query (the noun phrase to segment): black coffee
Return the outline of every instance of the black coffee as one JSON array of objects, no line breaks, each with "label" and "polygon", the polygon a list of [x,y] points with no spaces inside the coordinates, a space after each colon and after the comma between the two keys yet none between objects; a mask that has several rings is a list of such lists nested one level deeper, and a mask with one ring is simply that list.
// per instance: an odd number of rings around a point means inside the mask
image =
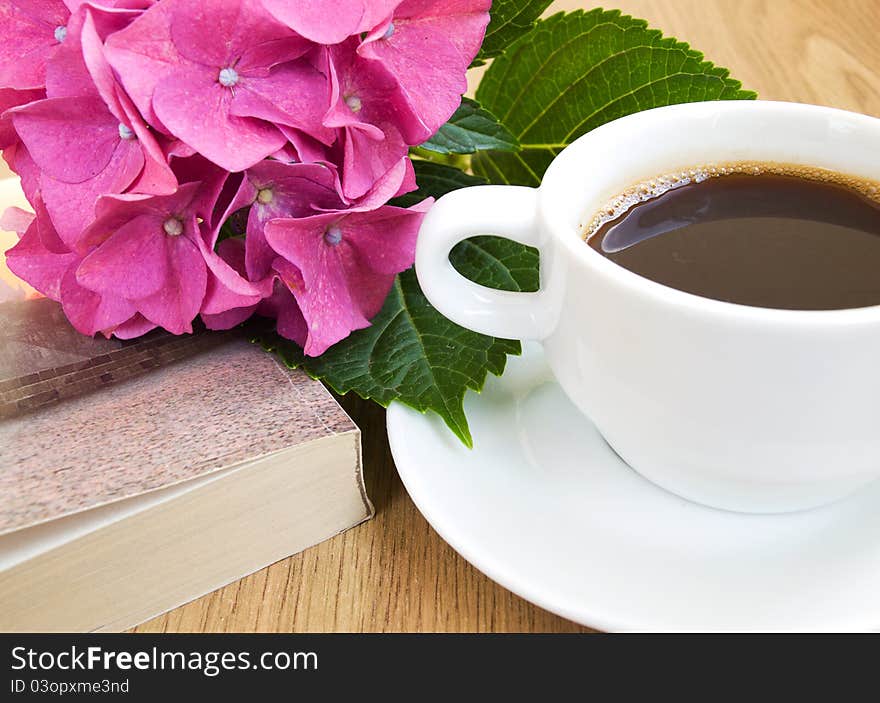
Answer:
[{"label": "black coffee", "polygon": [[658,179],[629,189],[596,218],[586,231],[589,245],[612,261],[653,281],[704,297],[759,307],[813,310],[853,308],[880,304],[880,197],[877,183],[859,181],[823,170],[799,171],[781,166],[752,164],[695,170]]}]

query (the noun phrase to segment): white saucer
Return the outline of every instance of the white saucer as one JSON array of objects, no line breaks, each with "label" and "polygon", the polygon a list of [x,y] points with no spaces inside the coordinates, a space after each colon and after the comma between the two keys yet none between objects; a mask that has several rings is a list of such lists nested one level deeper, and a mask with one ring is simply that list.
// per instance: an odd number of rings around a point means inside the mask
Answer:
[{"label": "white saucer", "polygon": [[589,421],[581,416],[551,377],[539,347],[526,345],[523,358],[510,358],[503,378],[490,378],[482,395],[468,394],[465,405],[476,447],[465,449],[438,418],[395,404],[388,410],[388,434],[397,469],[411,497],[438,533],[469,561],[494,580],[541,607],[588,626],[606,630],[880,630],[880,482],[834,506],[788,515],[743,515],[702,507],[666,492],[643,479],[617,457]]}]

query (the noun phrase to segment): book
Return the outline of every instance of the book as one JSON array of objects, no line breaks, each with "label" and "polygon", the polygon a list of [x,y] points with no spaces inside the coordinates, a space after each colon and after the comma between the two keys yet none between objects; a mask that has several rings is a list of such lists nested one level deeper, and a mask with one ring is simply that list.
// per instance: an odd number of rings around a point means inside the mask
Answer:
[{"label": "book", "polygon": [[0,302],[0,631],[117,631],[131,627],[335,535],[373,516],[363,482],[359,430],[320,383],[282,365],[275,357],[231,333],[203,333],[178,337],[157,332],[129,342],[83,337],[69,326],[57,303],[43,298]]}]

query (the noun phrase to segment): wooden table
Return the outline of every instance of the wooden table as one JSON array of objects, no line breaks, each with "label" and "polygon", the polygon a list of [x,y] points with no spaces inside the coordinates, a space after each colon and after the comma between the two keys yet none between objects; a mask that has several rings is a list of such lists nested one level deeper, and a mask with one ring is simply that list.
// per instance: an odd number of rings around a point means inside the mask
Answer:
[{"label": "wooden table", "polygon": [[[366,403],[346,399],[345,404],[365,434],[364,459],[368,488],[378,511],[374,520],[141,626],[137,631],[532,631],[549,632],[582,631],[580,627],[533,606],[495,584],[463,560],[433,532],[407,496],[397,476],[385,439],[384,412]],[[880,116],[880,0],[611,0],[604,4],[640,17],[706,53],[708,58],[731,69],[733,75],[764,98],[824,104]],[[582,1],[555,2],[553,10],[583,7]]]}]

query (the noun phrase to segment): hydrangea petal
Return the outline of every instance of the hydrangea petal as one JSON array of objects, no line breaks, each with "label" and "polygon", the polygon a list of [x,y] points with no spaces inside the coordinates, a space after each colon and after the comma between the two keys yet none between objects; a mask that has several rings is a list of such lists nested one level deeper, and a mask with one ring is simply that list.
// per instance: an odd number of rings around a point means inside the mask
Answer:
[{"label": "hydrangea petal", "polygon": [[162,221],[151,215],[140,215],[121,226],[102,244],[85,258],[79,268],[77,276],[81,285],[98,292],[112,292],[128,299],[143,298],[154,293],[164,286],[169,275],[169,264],[165,246],[166,235],[162,231]]},{"label": "hydrangea petal", "polygon": [[277,19],[286,24],[299,34],[319,44],[334,44],[342,41],[349,36],[371,29],[374,24],[382,20],[400,0],[298,0],[294,3],[287,0],[263,0],[263,4]]},{"label": "hydrangea petal", "polygon": [[125,340],[139,337],[156,328],[158,326],[137,313],[124,322],[109,330],[101,330],[108,336],[108,332],[117,338]]},{"label": "hydrangea petal", "polygon": [[100,294],[85,288],[77,281],[76,266],[71,266],[63,277],[61,284],[61,301],[65,315],[74,327],[82,333],[90,336],[101,330],[115,327],[132,317],[136,311],[131,303],[118,296],[111,294]]},{"label": "hydrangea petal", "polygon": [[[321,44],[334,44],[357,32],[361,25],[365,14],[364,0],[336,0],[332,2],[317,0],[303,0],[296,2],[285,0],[263,0],[263,4],[275,17],[289,26],[304,37]],[[332,15],[332,21],[328,20]]]},{"label": "hydrangea petal", "polygon": [[156,292],[149,296],[136,301],[137,310],[148,319],[174,334],[192,333],[192,321],[197,315],[203,301],[207,284],[207,267],[195,243],[186,236],[178,236],[165,238],[165,247],[168,265],[168,276],[165,285]]},{"label": "hydrangea petal", "polygon": [[408,157],[402,157],[375,181],[371,189],[363,196],[353,203],[350,209],[355,210],[374,210],[387,202],[392,198],[415,189],[415,177],[411,162]]},{"label": "hydrangea petal", "polygon": [[49,98],[14,109],[12,116],[14,126],[37,165],[49,176],[66,183],[81,183],[96,176],[107,167],[120,140],[117,121],[110,114],[103,102],[97,96],[76,98]]},{"label": "hydrangea petal", "polygon": [[[240,117],[230,114],[231,93],[196,68],[177,68],[174,80],[167,80],[157,86],[153,103],[160,119],[172,132],[213,162],[230,171],[244,170],[278,150],[285,142],[283,135],[271,124],[248,117]],[[194,94],[198,94],[200,99],[195,101]]]},{"label": "hydrangea petal", "polygon": [[322,119],[329,106],[330,98],[329,84],[325,76],[315,69],[308,61],[299,60],[274,67],[266,77],[252,78],[243,73],[240,85],[231,102],[230,113],[237,116],[259,118],[299,129],[313,138],[328,144],[332,142],[334,135],[332,130],[322,125]]},{"label": "hydrangea petal", "polygon": [[[222,242],[216,252],[209,249],[202,236],[197,236],[196,243],[209,270],[209,290],[202,309],[212,314],[233,307],[254,304],[270,293],[271,284],[267,281],[252,282],[245,277],[243,241],[227,239]],[[239,244],[242,244],[239,258]],[[221,256],[221,251],[226,256]]]},{"label": "hydrangea petal", "polygon": [[404,0],[394,11],[392,32],[388,32],[386,27],[380,27],[368,36],[358,50],[362,56],[379,61],[395,76],[403,93],[422,126],[422,141],[432,135],[452,114],[460,102],[460,97],[467,89],[465,73],[480,47],[489,19],[490,0]]},{"label": "hydrangea petal", "polygon": [[272,296],[263,301],[257,308],[257,313],[276,318],[276,331],[282,336],[294,341],[301,346],[305,346],[308,334],[308,326],[296,299],[291,291],[304,289],[302,275],[296,267],[280,257],[273,263],[273,269],[278,276]]},{"label": "hydrangea petal", "polygon": [[171,39],[169,3],[164,1],[156,4],[125,28],[115,33],[106,40],[105,49],[108,60],[119,76],[124,88],[147,122],[157,129],[168,132],[153,109],[152,100],[156,85],[173,69],[180,63],[181,58]]},{"label": "hydrangea petal", "polygon": [[117,83],[111,67],[105,56],[103,43],[99,36],[91,13],[87,13],[84,19],[80,38],[83,63],[94,86],[100,96],[117,121],[131,127],[129,117],[122,108],[117,89]]},{"label": "hydrangea petal", "polygon": [[342,183],[345,197],[351,199],[359,198],[372,188],[373,184],[398,163],[407,153],[407,139],[401,131],[419,131],[406,105],[400,101],[397,82],[380,64],[359,57],[356,52],[357,39],[330,48],[328,63],[331,81],[332,105],[325,116],[325,124],[343,129]]},{"label": "hydrangea petal", "polygon": [[143,166],[143,154],[137,146],[124,142],[119,142],[109,164],[97,177],[77,184],[64,183],[45,174],[40,177],[40,189],[47,208],[62,240],[73,250],[78,250],[78,241],[83,232],[93,220],[95,215],[95,206],[99,197],[111,193],[119,193],[125,190],[139,174]]},{"label": "hydrangea petal", "polygon": [[[208,265],[214,275],[209,275],[205,296],[201,310],[202,318],[211,329],[228,329],[250,316],[260,301],[271,293],[272,282],[267,280],[263,291],[253,289],[254,295],[244,295],[233,290],[237,282],[232,286],[227,285],[228,276],[217,275],[209,260]],[[227,239],[219,244],[216,255],[232,275],[243,281],[244,265],[244,242],[239,239]]]},{"label": "hydrangea petal", "polygon": [[71,251],[59,236],[49,213],[41,197],[37,196],[34,205],[35,213],[34,218],[36,221],[38,234],[43,246],[49,251],[58,254],[66,254]]},{"label": "hydrangea petal", "polygon": [[325,117],[325,124],[334,127],[359,126],[368,132],[371,125],[376,138],[381,136],[380,122],[394,122],[406,131],[405,123],[411,118],[408,104],[401,98],[396,79],[378,62],[361,58],[357,52],[358,40],[354,38],[346,42],[330,48],[327,52],[327,69],[330,77],[331,91],[331,106]]},{"label": "hydrangea petal", "polygon": [[261,217],[267,220],[271,217],[304,217],[317,208],[341,208],[343,204],[336,190],[336,179],[331,169],[319,164],[287,164],[270,161],[265,161],[257,164],[246,172],[247,179],[255,190],[267,189],[271,191],[271,200],[266,203],[258,202],[254,205],[258,213],[267,213]]},{"label": "hydrangea petal", "polygon": [[158,2],[160,0],[62,0],[71,13],[76,13],[82,6],[89,6],[91,10],[99,7],[103,10],[113,10],[117,12],[139,12],[147,9]]},{"label": "hydrangea petal", "polygon": [[302,273],[304,288],[291,290],[308,325],[308,334],[304,347],[304,353],[310,356],[318,356],[332,345],[349,335],[351,331],[369,326],[369,321],[364,317],[349,288],[344,265],[337,247],[329,245],[324,240],[324,231],[338,219],[338,215],[328,214],[299,219],[277,219],[269,222],[265,230],[266,238],[271,247]]},{"label": "hydrangea petal", "polygon": [[343,236],[358,253],[360,262],[371,271],[384,274],[396,274],[410,267],[414,260],[416,239],[425,212],[433,200],[424,201],[412,209],[385,206],[371,212],[349,214],[339,223]]},{"label": "hydrangea petal", "polygon": [[245,269],[249,277],[254,280],[261,280],[270,275],[272,263],[276,256],[276,252],[271,247],[266,240],[264,232],[267,221],[262,219],[255,205],[250,211],[248,215],[246,238],[246,262]]},{"label": "hydrangea petal", "polygon": [[343,191],[347,198],[354,199],[364,196],[388,171],[394,168],[407,153],[408,148],[394,128],[388,125],[386,138],[377,142],[357,128],[350,128],[346,130],[344,138],[344,157],[342,177]]},{"label": "hydrangea petal", "polygon": [[[246,271],[251,280],[259,280],[268,276],[276,254],[266,241],[263,230],[267,222],[278,217],[302,217],[313,214],[314,210],[325,208],[334,210],[344,207],[336,189],[336,177],[332,170],[319,164],[285,164],[265,160],[248,170],[241,191],[246,189],[252,205],[248,214],[246,248]],[[271,192],[271,201],[264,203],[258,201],[256,195],[261,189]]]},{"label": "hydrangea petal", "polygon": [[199,155],[195,155],[184,159],[175,159],[173,167],[176,177],[182,184],[172,200],[162,201],[164,206],[188,211],[207,222],[211,219],[218,199],[229,176],[228,172]]},{"label": "hydrangea petal", "polygon": [[47,95],[51,98],[97,96],[98,92],[86,67],[81,49],[81,35],[85,13],[78,13],[70,17],[65,29],[66,37],[64,41],[54,47],[47,59],[45,80]]},{"label": "hydrangea petal", "polygon": [[[88,73],[109,111],[118,122],[117,133],[122,126],[133,131],[132,139],[137,141],[143,151],[144,159],[144,167],[136,182],[131,186],[134,191],[158,194],[173,193],[177,186],[177,181],[168,164],[165,155],[152,133],[148,130],[139,113],[129,97],[121,90],[105,54],[104,48],[92,12],[87,12],[81,30],[82,57]],[[116,22],[122,21],[123,17],[115,17]],[[108,18],[104,15],[105,25]]]},{"label": "hydrangea petal", "polygon": [[174,194],[162,196],[154,196],[146,194],[127,193],[121,194],[108,194],[98,199],[95,208],[96,219],[84,234],[79,244],[90,249],[102,244],[117,230],[137,217],[146,216],[151,217],[161,226],[168,217],[175,217],[183,219],[187,225],[191,215],[197,215],[193,210],[193,205],[200,197],[201,183],[184,183]]},{"label": "hydrangea petal", "polygon": [[417,189],[418,187],[415,171],[411,160],[408,157],[405,161],[405,172],[397,191],[393,197],[398,197],[404,194],[409,193]]},{"label": "hydrangea petal", "polygon": [[178,188],[178,181],[166,160],[160,147],[153,136],[137,118],[133,117],[131,121],[134,132],[142,149],[143,161],[143,169],[137,178],[130,186],[130,190],[134,192],[161,195],[172,194]]},{"label": "hydrangea petal", "polygon": [[57,301],[61,299],[60,285],[65,272],[80,258],[72,252],[58,253],[46,247],[39,233],[41,223],[34,219],[16,245],[6,252],[6,264],[10,271],[47,297]]},{"label": "hydrangea petal", "polygon": [[[295,162],[310,163],[326,163],[330,161],[328,147],[316,139],[298,129],[293,128],[283,124],[277,125],[282,134],[288,139],[289,143],[286,147],[292,149]],[[287,162],[291,162],[291,159],[286,159]]]},{"label": "hydrangea petal", "polygon": [[362,314],[368,319],[372,318],[380,311],[396,277],[395,273],[378,273],[365,266],[358,249],[351,247],[347,247],[339,251],[339,255],[347,275],[346,279],[350,290],[357,291],[357,304]]},{"label": "hydrangea petal", "polygon": [[[294,38],[292,32],[268,13],[259,0],[166,0],[170,13],[170,26],[171,38],[179,52],[188,60],[210,66],[226,66],[239,59],[247,49],[280,39]],[[305,50],[305,44],[300,41],[295,44]]]},{"label": "hydrangea petal", "polygon": [[[227,330],[240,324],[252,316],[263,299],[259,299],[252,303],[239,307],[232,305],[224,305],[222,312],[214,313],[206,312],[211,308],[215,307],[213,300],[214,293],[211,288],[217,284],[209,278],[207,291],[205,293],[205,301],[202,305],[201,318],[207,328],[213,330]],[[233,269],[240,274],[244,275],[244,242],[240,239],[224,239],[217,248],[217,254]],[[267,281],[269,290],[265,293],[271,293],[272,281]]]},{"label": "hydrangea petal", "polygon": [[249,308],[253,309],[264,297],[260,295],[252,295],[248,296],[237,293],[228,288],[219,277],[209,275],[204,299],[201,308],[201,315],[215,315],[227,312],[234,309]]},{"label": "hydrangea petal", "polygon": [[200,317],[207,329],[217,331],[227,330],[237,326],[244,322],[252,316],[256,310],[258,305],[256,303],[246,307],[231,308],[219,313],[212,314],[204,311],[200,313]]},{"label": "hydrangea petal", "polygon": [[267,75],[270,69],[280,64],[300,58],[314,49],[314,44],[302,37],[289,32],[289,36],[284,36],[255,44],[250,42],[246,44],[236,65],[245,75]]}]

